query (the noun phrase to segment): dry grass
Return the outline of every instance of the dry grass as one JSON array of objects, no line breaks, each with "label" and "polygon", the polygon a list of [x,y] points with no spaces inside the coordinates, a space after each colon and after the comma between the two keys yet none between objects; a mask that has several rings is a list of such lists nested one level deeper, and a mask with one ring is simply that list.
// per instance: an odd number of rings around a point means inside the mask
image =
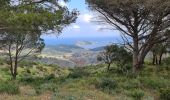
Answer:
[{"label": "dry grass", "polygon": [[23,95],[14,95],[4,94],[0,94],[0,100],[51,100],[52,94],[50,92],[46,92],[42,94],[37,96],[33,96]]}]

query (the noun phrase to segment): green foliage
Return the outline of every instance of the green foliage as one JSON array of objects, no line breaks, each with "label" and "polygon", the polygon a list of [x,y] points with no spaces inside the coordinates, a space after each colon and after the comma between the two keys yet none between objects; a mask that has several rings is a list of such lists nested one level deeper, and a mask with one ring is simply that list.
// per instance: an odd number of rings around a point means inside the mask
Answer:
[{"label": "green foliage", "polygon": [[127,71],[131,70],[132,66],[131,68],[132,64],[131,65],[132,60],[132,54],[126,50],[124,49],[126,48],[116,45],[111,45],[106,47],[104,52],[103,52],[98,56],[98,60],[101,61],[103,61],[107,64],[111,64],[113,63],[117,65],[118,69],[118,71],[122,72],[123,73],[127,72]]},{"label": "green foliage", "polygon": [[96,88],[104,90],[114,90],[117,86],[117,82],[110,78],[100,78],[100,80],[99,78],[95,84]]},{"label": "green foliage", "polygon": [[170,65],[169,67],[170,63],[170,57],[163,59],[163,63],[166,69],[169,70],[170,70]]},{"label": "green foliage", "polygon": [[31,85],[35,90],[37,95],[38,93],[38,95],[46,91],[50,91],[54,92],[57,91],[57,87],[58,89],[57,84],[57,82],[56,84],[55,78],[53,74],[50,75],[45,77],[45,76],[42,78],[35,78],[31,76],[30,76],[26,78],[25,77],[21,79],[20,78],[20,82],[24,83],[26,85]]},{"label": "green foliage", "polygon": [[129,80],[125,82],[124,83],[123,88],[128,90],[131,89],[135,89],[140,87],[140,81],[136,79],[132,79],[130,80]]},{"label": "green foliage", "polygon": [[146,95],[143,93],[145,92],[140,89],[133,89],[135,90],[130,90],[132,91],[128,92],[128,95],[132,97],[136,100],[141,100],[144,95]]},{"label": "green foliage", "polygon": [[17,83],[13,82],[10,82],[12,81],[6,82],[1,81],[0,84],[0,93],[4,93],[13,94],[18,94],[19,92],[19,86],[15,84]]},{"label": "green foliage", "polygon": [[57,85],[55,83],[51,82],[47,83],[42,83],[41,85],[41,82],[38,86],[38,84],[34,86],[34,88],[36,92],[36,94],[41,94],[46,91],[56,92],[58,89]]},{"label": "green foliage", "polygon": [[7,61],[5,59],[1,58],[0,59],[0,65],[2,65]]},{"label": "green foliage", "polygon": [[[51,32],[58,34],[67,26],[74,22],[77,18],[78,13],[77,10],[73,10],[72,12],[65,7],[58,5],[58,0],[54,1],[54,0],[39,1],[36,3],[32,3],[36,1],[28,1],[19,0],[19,3],[13,4],[13,1],[9,0],[1,0],[3,5],[0,4],[1,5],[0,10],[0,38],[1,36],[0,43],[0,47],[4,49],[8,49],[6,50],[10,52],[6,52],[7,55],[9,59],[10,65],[15,67],[16,68],[11,67],[12,70],[15,69],[17,70],[11,71],[11,75],[12,75],[14,79],[16,78],[18,65],[17,63],[21,61],[27,57],[31,54],[35,54],[40,53],[45,46],[44,40],[40,36],[44,33],[53,33]],[[12,58],[17,58],[15,59],[10,59]],[[68,0],[63,0],[66,1]],[[18,62],[16,63],[13,62]]]},{"label": "green foliage", "polygon": [[46,71],[47,69],[40,65],[36,67],[38,70],[42,71]]},{"label": "green foliage", "polygon": [[31,66],[35,65],[37,64],[35,62],[23,60],[24,61],[22,61],[17,64],[21,67],[33,67]]},{"label": "green foliage", "polygon": [[[60,99],[67,99],[65,100],[74,99],[78,99],[82,100],[91,99],[112,100],[116,98],[124,100],[124,99],[133,100],[133,99],[138,100],[142,99],[153,100],[159,98],[160,93],[160,99],[165,100],[169,100],[169,88],[170,84],[169,77],[169,70],[163,69],[165,70],[157,70],[157,66],[145,65],[144,70],[140,73],[134,77],[133,77],[128,74],[128,76],[121,74],[115,70],[111,70],[107,73],[105,69],[104,64],[98,65],[93,66],[93,65],[81,68],[74,68],[70,69],[64,68],[60,68],[52,65],[48,65],[40,63],[31,65],[32,67],[25,68],[19,67],[19,76],[15,82],[11,81],[9,76],[9,71],[6,64],[0,67],[0,90],[2,94],[7,93],[15,99],[20,100],[20,98],[25,97],[27,100],[29,97],[33,97],[30,100],[36,96],[40,97],[45,95],[49,92],[53,95],[51,100]],[[15,88],[19,88],[18,90],[14,90],[14,88],[9,88],[15,85]],[[39,71],[43,68],[48,69],[43,71]],[[167,78],[164,78],[164,74],[167,75]],[[42,66],[39,70],[38,66]],[[18,91],[17,95],[14,94]],[[162,65],[158,67],[164,67]],[[30,93],[32,95],[26,95]],[[106,97],[108,99],[102,99]],[[28,88],[28,93],[27,91]]]},{"label": "green foliage", "polygon": [[170,65],[170,57],[166,58],[163,60],[163,62],[165,65]]},{"label": "green foliage", "polygon": [[132,64],[126,64],[124,65],[118,66],[116,70],[117,72],[121,74],[125,74],[130,75],[132,72]]},{"label": "green foliage", "polygon": [[2,68],[1,71],[8,72],[9,72],[9,68]]},{"label": "green foliage", "polygon": [[84,77],[89,76],[90,73],[86,71],[82,68],[76,68],[72,70],[72,71],[68,76],[68,78],[74,78],[72,79],[76,78],[80,78]]},{"label": "green foliage", "polygon": [[163,100],[170,100],[170,88],[161,88],[160,91],[160,98]]},{"label": "green foliage", "polygon": [[50,74],[50,75],[45,77],[45,80],[50,80],[55,79],[55,75],[54,74]]},{"label": "green foliage", "polygon": [[31,83],[35,81],[33,77],[29,74],[25,74],[25,76],[24,74],[20,80],[22,82],[27,83]]},{"label": "green foliage", "polygon": [[140,79],[141,83],[143,83],[146,87],[150,87],[149,88],[158,90],[165,87],[169,86],[169,81],[166,80],[162,78],[154,77],[144,77],[146,78],[142,78]]}]

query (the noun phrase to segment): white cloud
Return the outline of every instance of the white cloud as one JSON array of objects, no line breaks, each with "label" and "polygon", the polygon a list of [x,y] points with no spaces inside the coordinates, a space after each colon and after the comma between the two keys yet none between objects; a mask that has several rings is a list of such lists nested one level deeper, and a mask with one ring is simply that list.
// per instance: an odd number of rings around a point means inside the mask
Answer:
[{"label": "white cloud", "polygon": [[60,5],[64,7],[65,6],[67,6],[67,4],[63,1],[60,0],[59,3]]},{"label": "white cloud", "polygon": [[84,14],[84,21],[89,22],[91,21],[92,17],[92,15],[88,14]]},{"label": "white cloud", "polygon": [[84,23],[85,22],[89,23],[93,17],[91,14],[82,14],[84,15],[80,15],[79,19],[80,17],[80,21],[81,19]]},{"label": "white cloud", "polygon": [[78,25],[73,25],[72,27],[75,29],[80,29],[80,26]]}]

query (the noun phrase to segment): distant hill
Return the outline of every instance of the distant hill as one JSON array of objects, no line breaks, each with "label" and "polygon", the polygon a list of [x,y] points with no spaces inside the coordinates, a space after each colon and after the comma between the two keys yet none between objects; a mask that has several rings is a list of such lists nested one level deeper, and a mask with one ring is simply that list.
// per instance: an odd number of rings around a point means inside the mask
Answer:
[{"label": "distant hill", "polygon": [[48,45],[47,45],[43,51],[46,52],[47,51],[48,53],[50,49],[50,51],[54,51],[63,52],[70,53],[77,50],[82,50],[84,49],[80,47],[75,45],[71,45],[61,44],[59,45],[54,46]]},{"label": "distant hill", "polygon": [[40,58],[39,62],[43,62],[49,64],[53,64],[53,63],[58,65],[61,66],[73,67],[76,66],[85,66],[93,64],[97,64],[98,63],[97,59],[96,59],[100,51],[102,51],[104,49],[104,45],[102,48],[102,46],[97,48],[91,49],[85,49],[82,47],[80,47],[76,45],[70,45],[62,44],[60,45],[47,45],[39,56],[41,59]]},{"label": "distant hill", "polygon": [[92,49],[89,50],[91,51],[103,51],[106,46],[101,46],[103,47],[99,47]]},{"label": "distant hill", "polygon": [[90,45],[95,44],[89,41],[78,41],[74,44],[81,47],[82,46]]}]

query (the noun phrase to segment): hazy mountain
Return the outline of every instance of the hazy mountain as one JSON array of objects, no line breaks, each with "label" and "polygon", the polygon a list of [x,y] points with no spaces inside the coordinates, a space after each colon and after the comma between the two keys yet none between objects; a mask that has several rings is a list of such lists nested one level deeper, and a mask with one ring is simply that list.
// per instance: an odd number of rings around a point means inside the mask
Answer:
[{"label": "hazy mountain", "polygon": [[58,64],[60,66],[74,67],[75,66],[85,66],[98,63],[97,59],[96,59],[98,55],[100,50],[103,50],[104,47],[100,47],[90,50],[90,49],[88,50],[78,46],[75,44],[76,45],[72,45],[60,44],[62,45],[57,45],[55,46],[51,45],[47,45],[44,49],[39,57],[42,58],[39,61],[50,64],[55,63],[53,64]]},{"label": "hazy mountain", "polygon": [[60,52],[71,53],[77,50],[84,50],[84,49],[78,46],[74,45],[71,45],[62,44],[58,45],[55,46],[53,45],[48,45],[44,48],[43,52],[55,51]]},{"label": "hazy mountain", "polygon": [[94,42],[86,41],[78,41],[74,44],[80,47],[83,46],[90,45],[94,44]]},{"label": "hazy mountain", "polygon": [[106,46],[100,46],[102,47],[93,48],[95,49],[89,49],[92,51],[103,51]]}]

